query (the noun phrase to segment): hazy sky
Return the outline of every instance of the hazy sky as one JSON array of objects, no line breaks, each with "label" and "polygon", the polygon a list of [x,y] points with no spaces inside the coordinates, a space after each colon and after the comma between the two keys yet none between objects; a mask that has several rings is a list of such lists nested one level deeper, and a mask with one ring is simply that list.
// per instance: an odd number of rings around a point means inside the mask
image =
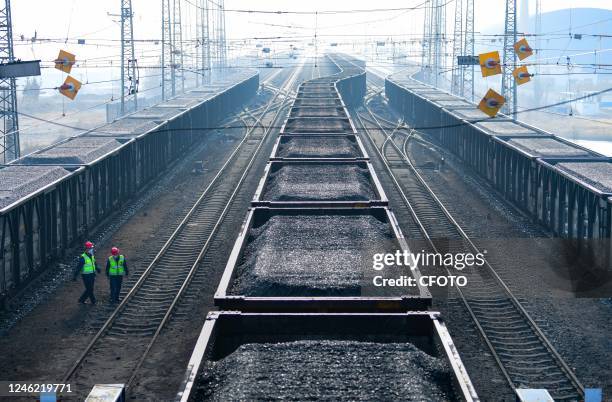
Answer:
[{"label": "hazy sky", "polygon": [[[117,45],[107,41],[119,38],[119,26],[116,21],[117,17],[111,17],[108,13],[118,13],[120,0],[109,1],[79,0],[20,0],[12,2],[13,12],[14,34],[17,40],[22,33],[27,38],[33,36],[36,30],[39,38],[84,38],[90,42],[87,46],[58,43],[34,46],[16,41],[17,56],[22,58],[35,57],[51,60],[59,47],[67,47],[84,57],[101,57],[118,54]],[[249,14],[228,12],[226,18],[228,36],[232,39],[273,36],[313,36],[315,24],[320,36],[340,34],[351,40],[359,40],[364,35],[418,35],[422,32],[423,10],[380,12],[312,16],[307,15]],[[279,10],[314,11],[381,8],[401,8],[421,5],[424,0],[352,0],[340,1],[318,0],[301,1],[273,0],[226,0],[226,9]],[[160,0],[132,0],[135,16],[135,35],[137,39],[160,39]],[[501,0],[475,0],[477,30],[487,26],[501,24],[505,2]],[[542,0],[543,11],[572,7],[589,7],[612,8],[611,0]],[[197,0],[185,0],[183,12],[185,38],[193,35],[196,9],[188,3],[196,4]],[[449,24],[454,6],[451,1],[447,8]]]},{"label": "hazy sky", "polygon": [[[227,35],[233,44],[234,48],[241,45],[240,39],[269,37],[298,37],[310,43],[316,30],[321,41],[325,42],[330,35],[342,35],[334,41],[363,42],[366,37],[371,41],[374,36],[383,39],[391,37],[395,40],[418,39],[423,30],[423,9],[379,12],[342,13],[330,15],[237,13],[230,10],[282,10],[303,11],[356,10],[421,7],[425,0],[352,0],[340,1],[318,0],[300,1],[266,0],[225,0]],[[116,16],[110,16],[119,12],[120,0],[53,0],[20,0],[12,2],[16,57],[24,59],[38,58],[43,60],[48,66],[61,48],[75,53],[82,64],[72,74],[82,81],[108,80],[114,83],[118,77],[119,55],[119,25]],[[141,40],[159,40],[161,36],[161,0],[133,0],[135,31],[135,38]],[[505,0],[475,0],[477,31],[492,25],[502,26]],[[185,39],[187,56],[194,53],[195,24],[196,4],[198,0],[183,0],[183,35]],[[144,67],[159,65],[160,44],[152,42],[136,42],[136,50],[142,78],[148,74]],[[612,8],[611,0],[542,0],[543,11],[548,11],[570,7],[587,7]],[[44,71],[44,86],[57,85],[64,79],[61,72],[47,67]],[[454,1],[450,0],[447,9],[448,33],[452,32]],[[36,32],[38,39],[53,39],[49,42],[39,42],[33,45],[28,41]],[[284,38],[281,43],[271,44],[277,48],[288,47],[289,43]],[[86,45],[75,44],[78,38],[85,39]],[[261,39],[253,39],[253,42],[268,42]],[[255,49],[252,42],[250,48]]]}]

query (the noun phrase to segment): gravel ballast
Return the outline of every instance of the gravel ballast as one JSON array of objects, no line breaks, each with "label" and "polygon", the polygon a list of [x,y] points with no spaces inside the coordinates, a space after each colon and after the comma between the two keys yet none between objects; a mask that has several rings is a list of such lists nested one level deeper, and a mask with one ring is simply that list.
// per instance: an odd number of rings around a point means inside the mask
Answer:
[{"label": "gravel ballast", "polygon": [[10,166],[0,170],[0,208],[3,208],[41,189],[45,186],[54,182],[70,174],[70,172],[58,166]]},{"label": "gravel ballast", "polygon": [[359,296],[361,292],[361,283],[365,274],[372,271],[372,254],[394,251],[394,239],[390,226],[371,215],[274,215],[264,224],[250,231],[249,238],[229,293],[250,296]]},{"label": "gravel ballast", "polygon": [[208,361],[199,379],[196,392],[190,401],[269,400],[330,400],[364,401],[381,400],[441,401],[455,400],[451,383],[451,373],[445,361],[431,356],[409,343],[380,343],[339,340],[302,340],[293,342],[244,344],[224,359],[214,362]]},{"label": "gravel ballast", "polygon": [[363,157],[362,153],[359,149],[355,140],[351,141],[349,138],[341,136],[326,137],[314,136],[312,137],[289,137],[288,140],[280,143],[276,156],[282,158],[348,158]]},{"label": "gravel ballast", "polygon": [[285,201],[365,201],[379,198],[375,191],[367,168],[352,164],[286,164],[270,174],[261,197],[262,200]]}]

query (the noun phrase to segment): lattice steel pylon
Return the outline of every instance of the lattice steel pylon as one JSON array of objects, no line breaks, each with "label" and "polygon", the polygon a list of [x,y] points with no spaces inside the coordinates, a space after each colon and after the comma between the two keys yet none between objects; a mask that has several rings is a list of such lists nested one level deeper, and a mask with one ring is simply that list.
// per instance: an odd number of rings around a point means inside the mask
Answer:
[{"label": "lattice steel pylon", "polygon": [[433,12],[432,4],[433,0],[427,0],[426,2],[424,20],[423,38],[422,41],[422,57],[421,66],[422,76],[424,81],[429,82],[430,78],[432,57],[431,48],[431,38],[432,34],[431,30],[432,26],[432,10]]},{"label": "lattice steel pylon", "polygon": [[183,50],[182,19],[182,15],[181,6],[182,0],[172,0],[173,4],[172,17],[172,34],[171,45],[174,56],[174,63],[172,66],[172,70],[174,77],[172,81],[172,96],[176,95],[176,82],[180,80],[181,92],[185,92],[185,82]]},{"label": "lattice steel pylon", "polygon": [[[466,5],[465,20],[465,28],[463,40],[464,42],[464,47],[463,51],[465,56],[474,56],[475,51],[474,40],[474,0],[465,0]],[[461,72],[462,74],[462,96],[474,102],[474,65],[470,65],[468,66],[462,66]]]},{"label": "lattice steel pylon", "polygon": [[433,33],[434,31],[433,40],[434,42],[433,51],[432,70],[433,80],[432,84],[436,87],[438,87],[438,82],[441,72],[444,72],[446,53],[446,48],[445,27],[446,23],[445,14],[445,7],[446,3],[442,0],[435,0],[434,3],[432,12],[433,16]]},{"label": "lattice steel pylon", "polygon": [[459,66],[457,60],[458,56],[462,55],[463,49],[463,19],[462,12],[463,14],[462,0],[455,0],[455,16],[453,38],[452,66],[451,85],[451,92],[456,95],[463,96],[463,87],[462,74],[463,66]]},{"label": "lattice steel pylon", "polygon": [[171,41],[172,35],[172,25],[171,2],[172,0],[161,0],[162,6],[162,39],[161,43],[162,47],[161,56],[161,78],[162,100],[166,100],[172,93],[174,86],[175,88],[174,63],[174,54],[172,50],[172,45]]},{"label": "lattice steel pylon", "polygon": [[541,0],[536,0],[535,5],[535,25],[534,29],[535,37],[535,72],[536,78],[534,81],[534,93],[537,95],[541,94],[541,88],[540,81],[537,77],[540,72],[540,60],[541,56],[540,52],[541,46],[541,38],[540,36],[542,32],[541,9]]},{"label": "lattice steel pylon", "polygon": [[217,5],[216,11],[215,36],[215,55],[216,67],[221,70],[225,69],[227,66],[227,49],[225,27],[225,17],[224,0],[218,0],[215,4]]},{"label": "lattice steel pylon", "polygon": [[199,9],[200,5],[196,3],[191,4],[196,7],[195,22],[195,64],[193,67],[195,75],[196,87],[201,85],[201,80],[200,61],[202,57],[201,31],[201,23],[202,25],[201,17],[201,13]]},{"label": "lattice steel pylon", "polygon": [[201,22],[200,30],[201,44],[202,48],[200,53],[201,57],[200,64],[199,62],[204,84],[209,84],[211,79],[210,75],[211,71],[211,56],[210,23],[209,0],[200,0]]},{"label": "lattice steel pylon", "polygon": [[121,91],[121,114],[126,114],[126,99],[133,95],[134,110],[137,110],[137,96],[138,88],[137,61],[135,53],[133,26],[133,12],[131,0],[121,0]]},{"label": "lattice steel pylon", "polygon": [[[19,130],[17,109],[16,78],[8,78],[6,79],[0,79],[0,111],[2,122],[0,128],[0,150],[2,163],[6,163],[18,158],[20,154]],[[11,5],[10,0],[4,0],[0,5],[0,63],[6,63],[15,61],[14,55],[11,10]]]},{"label": "lattice steel pylon", "polygon": [[516,21],[516,0],[506,0],[505,23],[503,56],[502,77],[502,91],[501,95],[505,97],[505,102],[502,111],[507,114],[511,114],[515,119],[517,108],[517,87],[512,73],[516,67],[517,61],[517,57],[513,47],[517,40]]}]

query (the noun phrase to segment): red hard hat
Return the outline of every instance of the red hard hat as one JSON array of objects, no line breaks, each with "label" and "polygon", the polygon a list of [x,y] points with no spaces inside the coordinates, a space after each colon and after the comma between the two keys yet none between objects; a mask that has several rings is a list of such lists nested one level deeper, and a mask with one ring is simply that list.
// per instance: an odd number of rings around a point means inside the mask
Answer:
[{"label": "red hard hat", "polygon": [[119,249],[116,247],[112,247],[111,250],[111,254],[115,256],[119,254]]},{"label": "red hard hat", "polygon": [[88,249],[89,249],[94,247],[93,243],[89,241],[88,240],[85,244],[85,248]]}]

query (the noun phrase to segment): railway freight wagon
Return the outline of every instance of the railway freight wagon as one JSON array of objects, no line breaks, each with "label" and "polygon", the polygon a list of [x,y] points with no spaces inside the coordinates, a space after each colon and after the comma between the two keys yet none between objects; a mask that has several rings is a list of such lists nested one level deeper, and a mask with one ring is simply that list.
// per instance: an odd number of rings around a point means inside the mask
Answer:
[{"label": "railway freight wagon", "polygon": [[[211,312],[201,331],[177,397],[181,402],[207,400],[260,400],[274,397],[282,399],[301,398],[361,399],[366,394],[387,400],[394,391],[387,384],[402,384],[402,398],[478,400],[473,387],[439,314],[425,311],[431,305],[431,296],[426,288],[376,290],[371,288],[372,253],[408,248],[385,194],[346,108],[345,98],[351,97],[353,105],[362,101],[363,68],[331,58],[340,72],[332,76],[311,80],[301,84],[287,119],[281,130],[215,295],[215,305],[227,311]],[[416,369],[416,362],[424,359],[440,369],[435,374]],[[420,270],[416,269],[410,274],[418,278]],[[407,370],[399,374],[397,366]]]},{"label": "railway freight wagon", "polygon": [[84,238],[91,229],[106,218],[122,204],[144,188],[173,162],[186,153],[195,142],[200,140],[207,129],[213,129],[230,113],[255,94],[259,85],[258,72],[248,70],[237,72],[210,86],[192,90],[152,107],[137,112],[25,156],[0,169],[0,304],[15,291],[24,285],[50,261],[61,256],[64,250]]},{"label": "railway freight wagon", "polygon": [[[483,177],[508,200],[559,237],[567,239],[574,245],[579,253],[595,259],[599,265],[608,270],[612,270],[610,233],[612,221],[609,177],[596,168],[607,169],[611,159],[542,130],[502,115],[490,118],[479,110],[472,103],[417,81],[408,75],[399,74],[387,78],[385,82],[386,95],[391,106],[403,115],[409,124],[420,131],[430,133],[442,145]],[[564,163],[568,163],[577,169],[564,169]]]}]

